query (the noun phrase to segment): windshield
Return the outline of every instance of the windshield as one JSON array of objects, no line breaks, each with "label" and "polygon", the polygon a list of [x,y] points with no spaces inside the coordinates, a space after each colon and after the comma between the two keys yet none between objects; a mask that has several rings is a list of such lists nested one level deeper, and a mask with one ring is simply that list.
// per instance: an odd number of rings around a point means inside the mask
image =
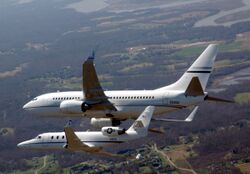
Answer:
[{"label": "windshield", "polygon": [[41,135],[39,135],[34,139],[41,139],[42,138]]},{"label": "windshield", "polygon": [[32,101],[33,101],[37,100],[37,96],[36,98],[32,99]]}]

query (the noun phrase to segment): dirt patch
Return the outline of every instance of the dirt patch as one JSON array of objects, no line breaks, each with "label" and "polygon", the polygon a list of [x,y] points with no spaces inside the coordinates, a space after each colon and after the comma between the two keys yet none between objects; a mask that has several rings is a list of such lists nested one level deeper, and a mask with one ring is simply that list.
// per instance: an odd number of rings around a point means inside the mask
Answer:
[{"label": "dirt patch", "polygon": [[21,72],[23,72],[21,71],[29,65],[26,63],[22,64],[19,66],[14,68],[16,69],[14,69],[9,71],[1,72],[0,73],[0,79],[4,78],[11,77],[15,76]]}]

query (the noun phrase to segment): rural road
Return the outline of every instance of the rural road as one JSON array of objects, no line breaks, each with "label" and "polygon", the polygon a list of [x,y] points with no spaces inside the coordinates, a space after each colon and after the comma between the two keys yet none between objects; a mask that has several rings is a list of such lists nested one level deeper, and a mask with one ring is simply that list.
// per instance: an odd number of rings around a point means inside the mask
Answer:
[{"label": "rural road", "polygon": [[34,173],[34,174],[38,174],[39,171],[46,167],[47,163],[47,156],[46,154],[43,158],[43,166],[42,167],[37,169]]},{"label": "rural road", "polygon": [[159,153],[166,157],[166,158],[170,165],[179,170],[192,173],[194,174],[198,174],[192,169],[184,168],[179,167],[174,164],[174,162],[172,162],[168,156],[168,155],[163,152],[159,150],[158,149],[156,145],[154,145],[154,150]]}]

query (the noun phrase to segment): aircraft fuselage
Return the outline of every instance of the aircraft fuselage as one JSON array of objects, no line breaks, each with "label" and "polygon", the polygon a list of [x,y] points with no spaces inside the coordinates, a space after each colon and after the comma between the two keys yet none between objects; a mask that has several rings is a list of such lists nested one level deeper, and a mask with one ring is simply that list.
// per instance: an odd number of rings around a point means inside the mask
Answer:
[{"label": "aircraft fuselage", "polygon": [[121,119],[136,118],[145,108],[147,106],[151,105],[156,106],[155,115],[159,115],[165,113],[190,106],[190,105],[194,105],[203,101],[205,96],[195,96],[197,97],[186,96],[184,92],[180,91],[173,91],[169,92],[165,90],[133,90],[129,91],[105,91],[105,95],[107,96],[109,101],[116,107],[117,111],[107,110],[87,110],[86,112],[82,112],[80,106],[78,111],[78,106],[73,111],[67,110],[62,110],[62,102],[68,101],[69,103],[78,102],[83,102],[86,100],[82,97],[84,96],[82,91],[58,92],[45,94],[37,97],[32,100],[23,106],[23,108],[37,114],[48,116],[61,116],[70,117],[74,116],[79,117],[94,117],[98,118],[105,117],[106,114],[112,114],[114,118]]}]

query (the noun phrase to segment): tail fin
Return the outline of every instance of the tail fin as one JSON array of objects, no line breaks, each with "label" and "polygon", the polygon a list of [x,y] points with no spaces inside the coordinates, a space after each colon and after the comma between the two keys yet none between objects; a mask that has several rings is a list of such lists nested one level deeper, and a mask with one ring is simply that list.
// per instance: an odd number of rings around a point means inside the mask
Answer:
[{"label": "tail fin", "polygon": [[149,125],[155,108],[154,106],[149,106],[145,108],[145,109],[140,115],[137,119],[127,131],[135,131],[137,132],[146,131],[147,133]]},{"label": "tail fin", "polygon": [[202,87],[202,90],[205,91],[207,84],[209,78],[212,71],[215,59],[217,54],[218,48],[219,47],[215,44],[210,44],[196,60],[190,67],[182,76],[179,80],[174,83],[170,85],[165,87],[159,88],[159,90],[171,89],[176,90],[186,90],[191,81],[193,77],[198,77],[199,80]]}]

